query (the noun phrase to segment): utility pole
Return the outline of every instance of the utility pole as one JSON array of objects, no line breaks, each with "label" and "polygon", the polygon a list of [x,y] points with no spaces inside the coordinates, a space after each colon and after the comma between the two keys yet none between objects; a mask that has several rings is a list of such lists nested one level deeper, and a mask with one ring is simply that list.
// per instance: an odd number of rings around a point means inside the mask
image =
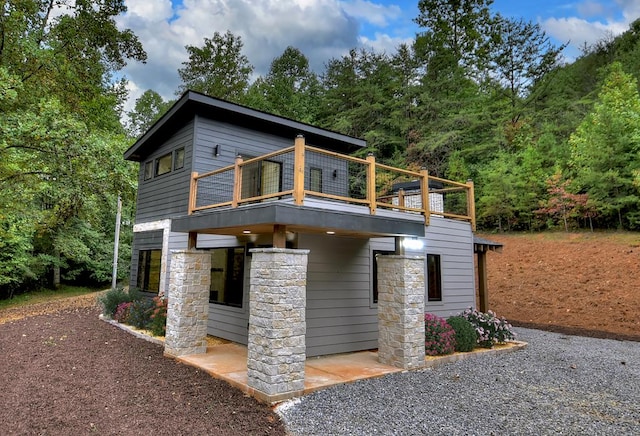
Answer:
[{"label": "utility pole", "polygon": [[115,227],[114,252],[113,260],[112,283],[112,289],[115,290],[117,281],[118,259],[119,247],[119,238],[121,221],[121,217],[122,203],[120,195],[118,195],[117,208],[116,220]]}]

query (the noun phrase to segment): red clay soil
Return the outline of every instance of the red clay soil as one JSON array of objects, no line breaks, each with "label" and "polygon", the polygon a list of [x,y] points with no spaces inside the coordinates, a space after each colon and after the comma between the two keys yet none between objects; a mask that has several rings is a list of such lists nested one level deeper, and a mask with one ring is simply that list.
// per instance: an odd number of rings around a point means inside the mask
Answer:
[{"label": "red clay soil", "polygon": [[278,417],[271,409],[207,374],[163,356],[163,347],[140,339],[98,319],[99,312],[95,307],[95,296],[90,299],[78,298],[75,305],[65,300],[39,305],[34,308],[8,309],[0,312],[0,433],[4,435],[25,434],[49,435],[74,434],[126,435],[141,434],[166,435],[194,434],[205,435],[285,435],[285,429]]},{"label": "red clay soil", "polygon": [[515,325],[589,336],[640,341],[640,233],[546,233],[541,234],[507,235],[480,235],[485,238],[505,244],[502,253],[489,253],[487,260],[488,268],[489,308],[505,317]]}]

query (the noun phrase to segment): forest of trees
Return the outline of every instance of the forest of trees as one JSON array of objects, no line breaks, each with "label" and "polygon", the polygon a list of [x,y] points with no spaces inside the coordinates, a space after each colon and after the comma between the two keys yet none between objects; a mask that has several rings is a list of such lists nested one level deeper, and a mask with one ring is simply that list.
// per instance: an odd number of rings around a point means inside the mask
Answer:
[{"label": "forest of trees", "polygon": [[[200,46],[185,46],[188,59],[178,71],[181,81],[175,96],[189,89],[368,140],[363,155],[371,151],[384,163],[409,169],[427,168],[431,174],[456,180],[474,179],[479,228],[486,231],[524,231],[611,228],[638,230],[640,221],[640,19],[626,33],[583,48],[583,54],[569,65],[562,59],[563,46],[554,46],[538,24],[496,15],[489,8],[493,0],[421,0],[415,21],[420,29],[412,44],[399,46],[392,54],[359,47],[328,61],[323,71],[311,71],[307,57],[296,47],[287,47],[264,76],[253,78],[254,67],[244,54],[242,38],[227,31],[204,35]],[[134,33],[117,29],[114,18],[126,9],[122,0],[76,1],[69,14],[50,19],[52,2],[26,0],[4,3],[0,13],[0,291],[0,297],[29,288],[69,281],[103,283],[110,280],[117,195],[124,199],[123,221],[130,224],[135,212],[136,166],[122,160],[122,152],[172,105],[153,90],[146,91],[127,115],[121,111],[127,97],[124,82],[113,79],[126,62],[144,62],[147,54]],[[121,241],[120,274],[128,274],[131,226],[125,225]]]}]

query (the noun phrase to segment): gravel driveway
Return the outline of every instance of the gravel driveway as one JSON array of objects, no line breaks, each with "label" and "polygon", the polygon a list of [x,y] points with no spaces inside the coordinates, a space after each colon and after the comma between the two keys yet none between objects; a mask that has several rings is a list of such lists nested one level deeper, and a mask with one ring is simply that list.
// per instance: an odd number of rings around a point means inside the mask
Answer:
[{"label": "gravel driveway", "polygon": [[640,435],[640,343],[573,336],[519,328],[517,338],[530,343],[527,349],[494,357],[487,356],[446,365],[436,369],[395,374],[380,378],[327,389],[302,398],[284,403],[277,409],[292,434],[297,435],[536,435]]}]

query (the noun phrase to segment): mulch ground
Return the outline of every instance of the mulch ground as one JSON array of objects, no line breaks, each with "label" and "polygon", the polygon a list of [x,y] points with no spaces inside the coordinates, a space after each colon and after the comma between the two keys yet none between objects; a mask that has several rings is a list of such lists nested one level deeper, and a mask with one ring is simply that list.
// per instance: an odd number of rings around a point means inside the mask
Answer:
[{"label": "mulch ground", "polygon": [[163,347],[140,339],[98,319],[99,312],[95,305],[95,296],[44,304],[29,308],[8,309],[0,312],[0,427],[2,435],[26,434],[35,435],[87,434],[116,435],[146,434],[165,435],[285,435],[284,425],[270,408],[245,395],[240,391],[195,369],[163,356]]}]

